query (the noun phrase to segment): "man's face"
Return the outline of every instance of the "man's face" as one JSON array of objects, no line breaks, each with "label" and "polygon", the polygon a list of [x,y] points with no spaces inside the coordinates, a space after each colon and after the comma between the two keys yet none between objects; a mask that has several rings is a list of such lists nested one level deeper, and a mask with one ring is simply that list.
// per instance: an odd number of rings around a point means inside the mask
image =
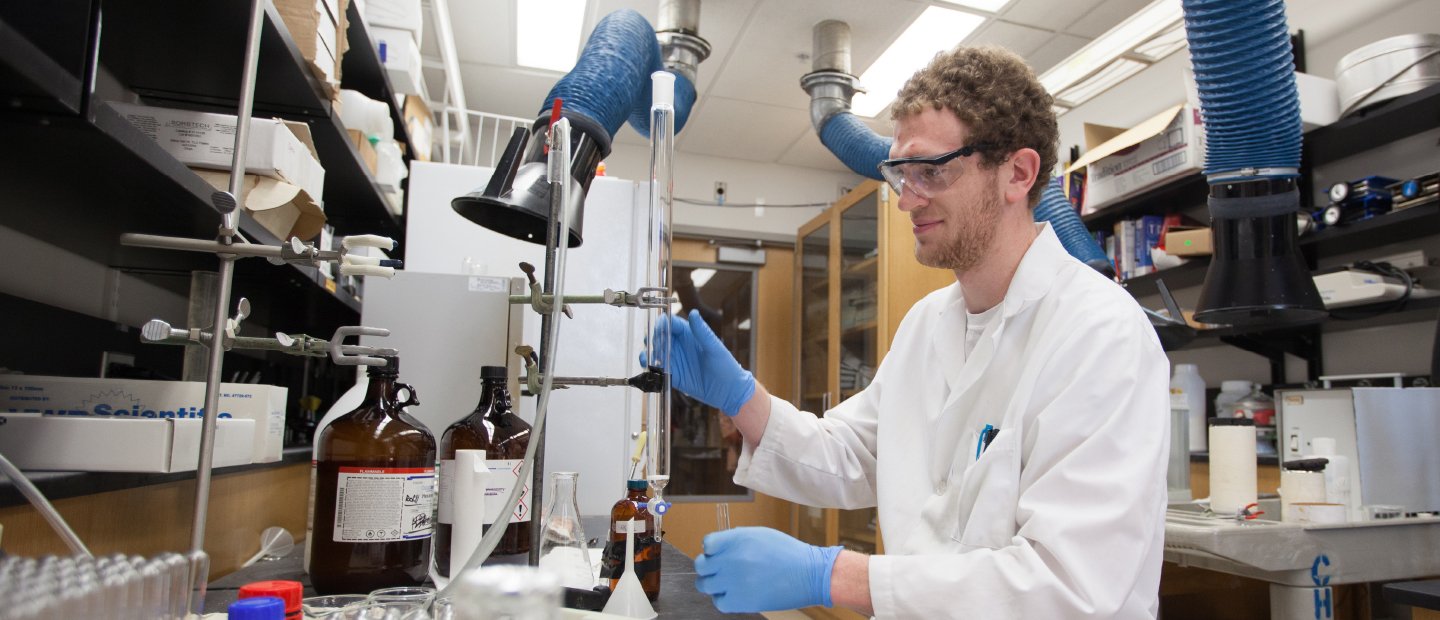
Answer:
[{"label": "man's face", "polygon": [[[963,272],[977,267],[989,253],[993,244],[1001,208],[999,192],[995,184],[996,170],[981,168],[979,153],[947,163],[960,173],[950,186],[927,197],[919,195],[910,187],[903,188],[899,197],[899,208],[910,216],[916,241],[915,251],[917,260],[923,265]],[[951,111],[926,108],[919,113],[897,120],[895,137],[890,154],[892,158],[940,155],[968,145],[969,129]]]}]

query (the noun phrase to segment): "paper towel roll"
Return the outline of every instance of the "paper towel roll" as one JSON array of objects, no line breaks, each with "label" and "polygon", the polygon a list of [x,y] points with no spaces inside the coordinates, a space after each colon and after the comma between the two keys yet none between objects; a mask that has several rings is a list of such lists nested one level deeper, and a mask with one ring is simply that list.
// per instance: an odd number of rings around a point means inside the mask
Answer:
[{"label": "paper towel roll", "polygon": [[1283,470],[1281,474],[1281,482],[1280,487],[1282,520],[1288,522],[1297,521],[1297,517],[1294,513],[1293,505],[1297,503],[1326,503],[1325,473],[1318,471]]},{"label": "paper towel roll", "polygon": [[455,475],[451,486],[453,498],[452,511],[454,521],[451,538],[450,574],[453,579],[459,574],[483,536],[485,521],[485,497],[489,470],[485,462],[485,450],[457,450],[454,462]]},{"label": "paper towel roll", "polygon": [[1257,501],[1257,474],[1256,435],[1253,421],[1245,418],[1210,418],[1209,423],[1209,447],[1210,507],[1216,515],[1229,516]]}]

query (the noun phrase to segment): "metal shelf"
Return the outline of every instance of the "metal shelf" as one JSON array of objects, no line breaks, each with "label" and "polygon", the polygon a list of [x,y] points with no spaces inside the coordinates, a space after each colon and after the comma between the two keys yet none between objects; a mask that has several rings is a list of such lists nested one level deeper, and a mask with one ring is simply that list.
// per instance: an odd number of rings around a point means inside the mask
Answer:
[{"label": "metal shelf", "polygon": [[1203,175],[1198,172],[1177,178],[1089,214],[1082,216],[1082,222],[1091,230],[1110,230],[1117,221],[1135,216],[1172,213],[1179,209],[1205,205],[1208,187]]},{"label": "metal shelf", "polygon": [[[81,110],[83,59],[80,66],[67,67],[54,59],[41,45],[31,41],[27,35],[50,36],[48,47],[54,52],[67,47],[76,49],[83,54],[88,37],[88,6],[81,15],[79,10],[61,10],[51,14],[33,11],[27,7],[23,11],[5,10],[0,13],[0,91],[10,108],[44,114],[76,114]],[[25,23],[14,23],[18,19]],[[9,8],[19,8],[18,4]]]},{"label": "metal shelf", "polygon": [[1300,238],[1301,247],[1310,247],[1324,255],[1342,254],[1365,249],[1381,243],[1391,243],[1423,237],[1440,233],[1440,203],[1432,202],[1380,215],[1369,219],[1331,227]]},{"label": "metal shelf", "polygon": [[[221,2],[191,3],[181,12],[162,0],[137,0],[106,10],[100,61],[120,81],[151,104],[199,109],[233,114],[237,104],[244,46],[244,27],[248,17],[245,3]],[[403,239],[403,224],[388,208],[364,161],[355,150],[329,99],[328,88],[311,71],[272,4],[267,3],[255,90],[254,116],[272,116],[309,123],[326,177],[323,199],[327,216],[339,234],[372,233]],[[366,81],[365,63],[360,62],[357,80]],[[367,40],[357,55],[374,54]],[[237,27],[215,28],[215,24],[233,24]]]},{"label": "metal shelf", "polygon": [[1316,129],[1304,136],[1304,166],[1311,167],[1335,161],[1419,133],[1440,127],[1440,85],[1432,85],[1426,89],[1385,102],[1370,109]]},{"label": "metal shelf", "polygon": [[343,88],[355,90],[369,98],[385,102],[389,105],[394,126],[396,139],[408,145],[412,145],[403,116],[403,110],[396,107],[395,90],[389,80],[356,3],[350,2],[346,11],[348,19],[347,38],[349,46],[342,59],[341,78]]},{"label": "metal shelf", "polygon": [[[28,119],[6,118],[0,129],[11,143],[25,146],[0,152],[0,176],[11,202],[26,208],[0,209],[0,224],[101,264],[129,271],[185,274],[192,269],[214,269],[214,256],[125,247],[117,242],[124,231],[203,238],[213,237],[221,218],[208,204],[213,188],[166,152],[107,105],[95,105],[91,122],[78,118],[55,118],[44,124]],[[238,261],[241,280],[236,293],[261,299],[285,297],[296,310],[294,329],[314,329],[334,323],[338,318],[358,316],[359,302],[347,293],[327,291],[317,269],[298,266],[275,267],[258,258]],[[259,244],[279,241],[250,217],[242,214],[240,232]],[[189,279],[169,277],[168,288],[185,295]],[[260,277],[274,278],[278,270],[283,277],[269,286],[255,286]]]}]

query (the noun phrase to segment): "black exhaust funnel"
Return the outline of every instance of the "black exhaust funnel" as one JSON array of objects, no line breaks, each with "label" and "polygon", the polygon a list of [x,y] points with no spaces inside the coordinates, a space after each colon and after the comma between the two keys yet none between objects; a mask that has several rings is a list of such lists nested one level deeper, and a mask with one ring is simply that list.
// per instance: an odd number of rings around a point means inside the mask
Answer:
[{"label": "black exhaust funnel", "polygon": [[[537,120],[532,129],[517,128],[508,143],[490,181],[483,189],[452,199],[452,207],[459,215],[480,226],[514,238],[543,245],[547,242],[551,194],[551,185],[547,176],[547,156],[544,138],[529,140],[532,133],[542,137],[551,120],[548,115]],[[579,247],[582,243],[583,204],[598,164],[610,151],[611,144],[607,133],[590,119],[579,115],[563,114],[572,123],[570,177],[575,186],[576,204],[571,207],[567,224],[569,248]]]}]

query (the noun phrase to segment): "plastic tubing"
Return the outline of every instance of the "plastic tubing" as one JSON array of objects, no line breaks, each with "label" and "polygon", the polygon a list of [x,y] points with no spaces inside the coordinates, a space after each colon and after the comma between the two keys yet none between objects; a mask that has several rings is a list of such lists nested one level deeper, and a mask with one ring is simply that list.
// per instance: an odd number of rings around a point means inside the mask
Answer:
[{"label": "plastic tubing", "polygon": [[92,557],[91,553],[78,536],[48,500],[28,478],[9,460],[0,453],[0,469],[46,521],[74,554],[86,557]]},{"label": "plastic tubing", "polygon": [[[656,291],[664,298],[670,297],[673,180],[672,167],[674,132],[674,74],[662,70],[651,74],[653,99],[650,111],[651,159],[649,189],[649,222],[647,240],[646,287]],[[670,476],[670,443],[668,435],[670,424],[671,404],[668,367],[670,351],[670,328],[673,311],[669,303],[646,311],[646,358],[665,372],[666,384],[662,390],[645,394],[647,449],[648,454],[646,476],[653,493],[649,503],[656,522],[656,539],[660,540],[662,519],[669,505],[662,497]]]},{"label": "plastic tubing", "polygon": [[[569,243],[559,243],[567,236],[566,224],[572,205],[572,183],[568,171],[571,157],[570,122],[562,117],[551,128],[551,147],[547,164],[547,174],[559,199],[558,215],[553,209],[547,243],[547,253],[553,248],[553,264],[545,267],[554,270],[553,290],[546,293],[553,296],[553,302],[545,330],[538,368],[542,378],[531,437],[539,436],[543,431],[552,392],[554,359],[562,313],[566,249]],[[432,597],[430,601],[453,594],[458,584],[464,583],[463,576],[480,568],[493,551],[507,527],[490,527],[461,571],[452,575],[449,583]],[[523,482],[530,480],[533,472],[536,449],[540,442],[531,440],[527,447],[518,479],[499,514],[506,515],[513,513],[524,487]]]}]

